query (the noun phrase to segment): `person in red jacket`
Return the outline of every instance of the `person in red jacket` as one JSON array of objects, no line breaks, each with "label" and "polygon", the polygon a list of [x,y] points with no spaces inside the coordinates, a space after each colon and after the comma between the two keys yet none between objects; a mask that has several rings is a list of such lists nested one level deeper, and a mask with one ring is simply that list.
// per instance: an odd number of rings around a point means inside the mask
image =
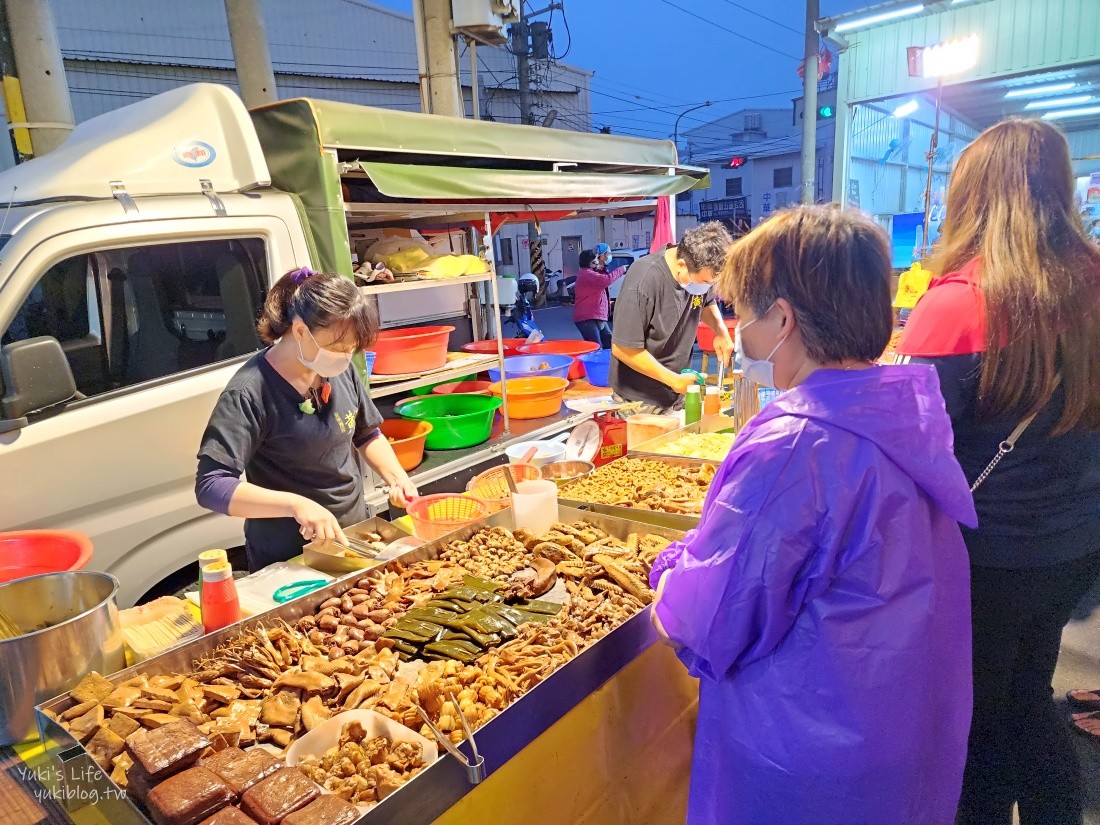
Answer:
[{"label": "person in red jacket", "polygon": [[962,530],[970,559],[973,631],[974,708],[958,823],[962,825],[1009,825],[1015,803],[1023,825],[1066,825],[1081,823],[1082,793],[1080,770],[1064,715],[1050,698],[1062,631],[1076,605],[1100,575],[1100,251],[1087,238],[1073,205],[1074,180],[1068,144],[1062,133],[1043,120],[1013,118],[989,128],[964,150],[951,177],[944,230],[934,251],[931,269],[941,273],[915,307],[896,350],[902,360],[935,364],[952,424],[955,453],[975,491],[978,528]]},{"label": "person in red jacket", "polygon": [[627,268],[623,267],[610,271],[597,271],[597,255],[595,251],[585,249],[580,256],[580,270],[577,276],[574,289],[574,321],[584,340],[599,344],[604,349],[610,349],[612,341],[612,331],[609,321],[609,300],[607,291],[611,284],[626,274]]}]

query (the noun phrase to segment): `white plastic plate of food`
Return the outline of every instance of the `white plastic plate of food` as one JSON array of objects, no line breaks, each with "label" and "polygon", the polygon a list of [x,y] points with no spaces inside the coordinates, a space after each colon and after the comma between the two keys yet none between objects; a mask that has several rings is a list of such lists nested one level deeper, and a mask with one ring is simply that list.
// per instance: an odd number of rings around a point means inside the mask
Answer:
[{"label": "white plastic plate of food", "polygon": [[[419,770],[433,763],[439,756],[437,744],[405,726],[371,710],[359,709],[336,714],[292,743],[285,754],[286,765],[301,769],[326,792],[342,796],[365,812],[378,803],[374,800],[364,802],[351,796],[352,788],[364,786],[355,776],[361,777],[369,786],[384,788],[383,798],[412,777]],[[361,751],[373,757],[356,765],[356,773],[353,777],[342,776],[340,770],[329,772],[324,769],[325,761],[338,763],[357,754],[356,749],[347,747],[349,742],[355,742]],[[377,755],[380,751],[371,743],[380,738],[389,740],[389,747],[382,759]],[[359,729],[351,728],[353,736],[345,737],[345,726],[357,725]]]}]

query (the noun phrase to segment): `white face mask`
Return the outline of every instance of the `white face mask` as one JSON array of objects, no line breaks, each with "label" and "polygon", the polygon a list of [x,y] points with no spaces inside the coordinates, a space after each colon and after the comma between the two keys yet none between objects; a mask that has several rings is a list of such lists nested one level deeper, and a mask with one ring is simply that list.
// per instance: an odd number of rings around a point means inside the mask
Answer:
[{"label": "white face mask", "polygon": [[[752,359],[745,354],[742,343],[742,329],[747,328],[760,319],[760,315],[745,324],[739,323],[735,329],[735,350],[742,366],[742,371],[745,377],[761,386],[769,388],[775,388],[774,363],[770,360],[786,340],[788,336],[784,336],[775,346],[765,359]],[[766,315],[774,305],[762,314]]]},{"label": "white face mask", "polygon": [[311,331],[307,328],[307,333],[318,348],[318,355],[312,360],[307,360],[302,350],[300,340],[298,340],[299,352],[299,360],[302,365],[324,378],[332,378],[344,373],[351,363],[352,354],[337,352],[323,348],[317,342]]},{"label": "white face mask", "polygon": [[692,282],[688,282],[682,286],[688,294],[695,296],[705,296],[709,294],[713,284]]}]

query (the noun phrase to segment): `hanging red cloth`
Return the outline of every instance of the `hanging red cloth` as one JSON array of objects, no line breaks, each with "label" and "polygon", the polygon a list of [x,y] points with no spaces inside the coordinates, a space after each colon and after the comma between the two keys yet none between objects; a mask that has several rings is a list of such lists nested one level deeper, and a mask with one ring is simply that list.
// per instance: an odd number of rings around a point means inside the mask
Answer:
[{"label": "hanging red cloth", "polygon": [[657,205],[654,220],[654,227],[650,251],[651,255],[662,250],[670,244],[676,243],[672,229],[671,210],[671,196],[662,196],[657,199]]}]

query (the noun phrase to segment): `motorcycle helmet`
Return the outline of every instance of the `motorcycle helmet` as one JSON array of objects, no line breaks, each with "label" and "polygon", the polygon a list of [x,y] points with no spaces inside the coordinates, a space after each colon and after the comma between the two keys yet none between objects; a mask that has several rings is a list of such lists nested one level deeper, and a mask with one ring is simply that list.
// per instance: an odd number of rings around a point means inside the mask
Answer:
[{"label": "motorcycle helmet", "polygon": [[537,293],[539,289],[539,279],[532,273],[527,273],[517,278],[517,291],[522,294],[530,293],[532,295]]}]

